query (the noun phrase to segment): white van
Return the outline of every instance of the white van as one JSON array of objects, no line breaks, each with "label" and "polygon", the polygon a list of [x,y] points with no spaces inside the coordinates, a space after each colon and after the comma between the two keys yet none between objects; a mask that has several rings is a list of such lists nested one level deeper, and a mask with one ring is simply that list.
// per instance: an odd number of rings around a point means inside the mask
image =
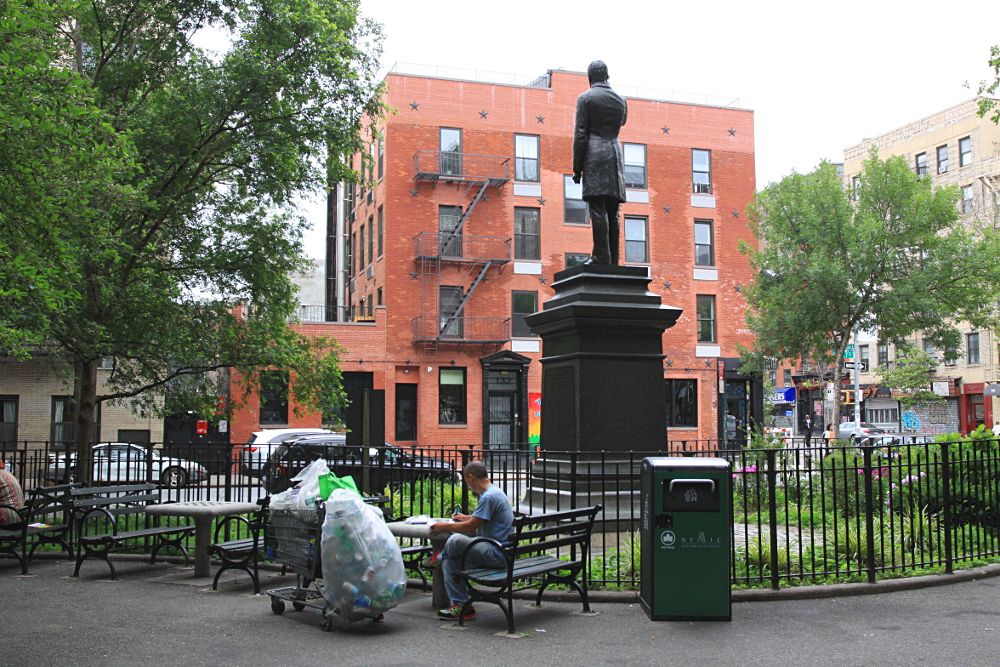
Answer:
[{"label": "white van", "polygon": [[320,434],[333,433],[329,430],[320,428],[287,428],[262,430],[252,433],[246,444],[243,445],[241,453],[241,472],[251,476],[258,477],[267,464],[273,448],[288,440],[311,434]]}]

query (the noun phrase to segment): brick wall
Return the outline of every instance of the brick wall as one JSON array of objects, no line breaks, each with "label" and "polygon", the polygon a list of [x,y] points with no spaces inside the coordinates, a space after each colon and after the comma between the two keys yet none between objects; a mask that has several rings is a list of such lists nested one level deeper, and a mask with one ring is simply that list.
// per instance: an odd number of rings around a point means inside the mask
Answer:
[{"label": "brick wall", "polygon": [[[437,285],[469,286],[476,273],[467,265],[448,264],[424,276],[414,255],[416,234],[437,231],[439,205],[466,206],[476,192],[464,183],[419,184],[414,181],[414,155],[419,151],[438,151],[440,127],[462,128],[462,153],[509,157],[509,174],[514,179],[514,134],[539,135],[541,197],[514,195],[513,181],[489,192],[467,221],[463,234],[498,236],[513,239],[514,207],[539,208],[541,221],[541,276],[515,273],[513,263],[491,270],[464,310],[465,317],[510,317],[512,290],[536,291],[540,305],[551,296],[552,274],[564,268],[565,253],[590,253],[590,227],[564,224],[563,177],[571,172],[572,136],[576,97],[588,86],[585,75],[553,71],[550,88],[533,88],[389,74],[385,101],[396,110],[380,122],[386,145],[384,177],[375,185],[371,204],[363,197],[357,201],[352,235],[376,215],[380,205],[384,212],[384,254],[372,260],[366,256],[366,265],[357,266],[352,305],[383,287],[386,306],[368,335],[356,336],[342,325],[310,325],[302,330],[336,337],[346,349],[344,369],[376,370],[376,388],[386,389],[386,437],[394,442],[395,383],[418,383],[419,444],[458,444],[483,442],[481,359],[499,348],[475,345],[428,349],[414,342],[413,319],[420,316],[438,318]],[[648,203],[623,203],[621,214],[647,217],[650,288],[662,295],[664,303],[685,310],[676,326],[664,334],[664,352],[670,364],[665,377],[699,379],[699,427],[678,430],[678,438],[716,438],[718,420],[716,359],[695,356],[695,295],[711,294],[717,297],[719,356],[737,357],[737,345],[753,342],[744,322],[745,302],[738,289],[752,280],[749,264],[738,248],[740,241],[755,243],[743,213],[755,187],[753,113],[745,110],[629,98],[629,116],[620,140],[646,145]],[[467,368],[467,425],[438,425],[438,368],[453,366]],[[694,280],[694,219],[713,219],[718,280]],[[691,149],[711,150],[714,208],[692,207]],[[541,391],[540,353],[524,352],[530,359],[528,391]],[[374,273],[370,279],[364,271],[370,262]]]}]

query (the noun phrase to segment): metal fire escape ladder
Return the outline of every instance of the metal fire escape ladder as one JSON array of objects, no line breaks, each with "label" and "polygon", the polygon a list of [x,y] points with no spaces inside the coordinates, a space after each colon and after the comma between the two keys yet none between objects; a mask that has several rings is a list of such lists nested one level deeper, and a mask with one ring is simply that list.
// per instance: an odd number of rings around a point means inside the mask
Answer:
[{"label": "metal fire escape ladder", "polygon": [[464,308],[479,285],[484,279],[493,263],[493,260],[487,259],[483,265],[479,273],[470,286],[465,292],[453,315],[448,316],[442,325],[439,331],[439,336],[443,336],[448,327],[455,320],[464,312]]},{"label": "metal fire escape ladder", "polygon": [[455,226],[451,231],[446,238],[441,239],[440,248],[448,248],[452,240],[461,234],[464,225],[476,206],[485,196],[486,191],[491,183],[487,180],[479,183],[480,187],[476,194],[465,210]]}]

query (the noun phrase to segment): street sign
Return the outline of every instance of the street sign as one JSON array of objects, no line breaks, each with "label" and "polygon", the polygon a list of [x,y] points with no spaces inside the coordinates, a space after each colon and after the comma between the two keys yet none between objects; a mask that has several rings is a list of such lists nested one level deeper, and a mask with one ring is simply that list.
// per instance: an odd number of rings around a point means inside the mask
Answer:
[{"label": "street sign", "polygon": [[843,363],[846,370],[854,370],[856,366],[860,372],[867,372],[868,368],[868,361],[860,361],[856,362],[852,361],[847,361]]},{"label": "street sign", "polygon": [[843,359],[854,359],[854,344],[848,344],[844,352]]}]

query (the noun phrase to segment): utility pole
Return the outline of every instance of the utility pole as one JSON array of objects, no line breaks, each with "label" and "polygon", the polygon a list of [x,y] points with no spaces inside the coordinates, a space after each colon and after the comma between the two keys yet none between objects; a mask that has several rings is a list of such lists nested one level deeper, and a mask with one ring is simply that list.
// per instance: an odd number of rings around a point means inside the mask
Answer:
[{"label": "utility pole", "polygon": [[855,327],[853,334],[853,343],[855,352],[853,361],[854,399],[854,411],[855,433],[859,433],[861,420],[860,413],[861,396],[860,385],[860,349],[858,337],[858,331]]}]

